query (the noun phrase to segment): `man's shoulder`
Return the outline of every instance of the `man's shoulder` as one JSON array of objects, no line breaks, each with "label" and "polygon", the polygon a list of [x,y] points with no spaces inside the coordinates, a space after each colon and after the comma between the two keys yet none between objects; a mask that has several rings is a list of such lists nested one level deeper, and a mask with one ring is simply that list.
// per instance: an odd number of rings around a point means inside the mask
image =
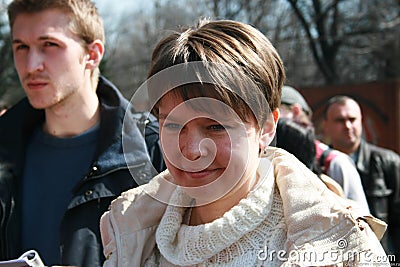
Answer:
[{"label": "man's shoulder", "polygon": [[381,147],[371,143],[367,142],[361,142],[360,145],[361,149],[368,152],[368,154],[375,153],[386,159],[391,160],[400,160],[400,156],[394,151],[387,148]]},{"label": "man's shoulder", "polygon": [[0,117],[0,134],[2,143],[9,142],[9,138],[13,139],[17,137],[21,132],[26,131],[31,129],[40,122],[44,115],[44,111],[34,109],[29,103],[26,97],[19,102],[10,108],[5,114]]},{"label": "man's shoulder", "polygon": [[0,117],[0,123],[10,122],[15,119],[21,116],[31,108],[33,108],[29,105],[29,101],[26,99],[28,98],[24,98],[21,100],[10,108],[9,107],[8,111],[1,116]]}]

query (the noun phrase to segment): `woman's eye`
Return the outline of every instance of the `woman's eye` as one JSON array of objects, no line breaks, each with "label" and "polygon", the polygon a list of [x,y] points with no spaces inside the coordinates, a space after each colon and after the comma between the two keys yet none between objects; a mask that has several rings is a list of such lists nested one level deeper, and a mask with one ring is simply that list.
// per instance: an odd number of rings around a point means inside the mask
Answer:
[{"label": "woman's eye", "polygon": [[214,124],[216,125],[211,125],[208,127],[210,130],[219,131],[224,131],[229,127],[224,126],[220,124]]},{"label": "woman's eye", "polygon": [[164,123],[163,127],[168,129],[175,130],[183,128],[181,126],[181,125],[174,123]]}]

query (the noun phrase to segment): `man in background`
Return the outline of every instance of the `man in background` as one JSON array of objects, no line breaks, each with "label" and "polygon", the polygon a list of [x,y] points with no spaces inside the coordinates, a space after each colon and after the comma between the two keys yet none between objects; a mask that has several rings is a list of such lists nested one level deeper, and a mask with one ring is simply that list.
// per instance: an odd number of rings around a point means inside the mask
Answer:
[{"label": "man in background", "polygon": [[393,151],[376,146],[365,141],[362,137],[362,114],[360,106],[354,99],[347,96],[339,95],[329,99],[324,110],[323,127],[324,135],[330,138],[332,147],[350,156],[353,160],[360,175],[372,215],[384,221],[388,224],[388,228],[381,242],[388,255],[396,255],[396,260],[400,261],[400,156]]},{"label": "man in background", "polygon": [[[108,209],[110,202],[124,191],[138,185],[138,180],[144,183],[152,177],[152,167],[142,133],[134,119],[135,113],[113,84],[99,74],[99,65],[105,52],[103,23],[93,2],[89,0],[13,0],[8,8],[15,66],[26,97],[0,117],[0,160],[10,171],[11,175],[0,177],[0,260],[14,258],[31,249],[37,250],[46,265],[102,266],[104,259],[99,229],[100,216]],[[124,146],[129,150],[126,154],[122,145],[122,131],[125,137]],[[129,163],[125,160],[128,155]]]},{"label": "man in background", "polygon": [[[364,212],[369,213],[369,209],[364,191],[362,186],[360,177],[351,159],[346,155],[336,150],[329,149],[327,145],[315,139],[315,148],[316,154],[315,165],[324,173],[336,181],[343,188],[344,197],[355,201],[362,208]],[[311,120],[312,116],[312,111],[304,97],[294,88],[290,86],[283,86],[282,91],[281,105],[280,109],[281,113],[281,118],[291,119],[304,127],[309,127],[313,128],[313,124]]]}]

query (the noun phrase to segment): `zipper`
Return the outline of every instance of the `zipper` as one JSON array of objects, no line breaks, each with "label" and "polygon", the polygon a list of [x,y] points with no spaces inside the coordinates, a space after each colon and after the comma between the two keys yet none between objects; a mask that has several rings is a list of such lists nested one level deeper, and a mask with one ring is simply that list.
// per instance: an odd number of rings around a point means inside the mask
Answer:
[{"label": "zipper", "polygon": [[[8,245],[6,232],[7,226],[7,221],[5,209],[4,205],[1,205],[1,210],[0,214],[3,214],[4,216],[4,220],[1,222],[0,223],[4,226],[0,228],[0,247],[4,248],[2,249],[4,250],[0,251],[0,257],[2,258],[6,258],[7,256],[7,243]],[[4,232],[3,230],[4,228]]]},{"label": "zipper", "polygon": [[97,179],[104,177],[118,171],[122,170],[126,170],[130,168],[137,168],[142,167],[146,165],[146,162],[144,162],[139,164],[129,166],[125,166],[112,169],[106,172],[101,173],[96,175],[95,174],[91,174],[91,172],[96,171],[97,171],[97,165],[93,165],[91,168],[91,170],[73,189],[74,192],[86,182],[90,180]]},{"label": "zipper", "polygon": [[1,251],[2,256],[6,258],[7,258],[9,254],[8,241],[8,235],[7,235],[11,217],[12,213],[14,210],[15,206],[15,202],[13,198],[11,198],[10,204],[10,208],[9,212],[7,212],[5,205],[1,207],[4,215],[4,227],[1,229],[0,230],[4,230],[1,234],[1,246],[3,247],[3,251]]}]

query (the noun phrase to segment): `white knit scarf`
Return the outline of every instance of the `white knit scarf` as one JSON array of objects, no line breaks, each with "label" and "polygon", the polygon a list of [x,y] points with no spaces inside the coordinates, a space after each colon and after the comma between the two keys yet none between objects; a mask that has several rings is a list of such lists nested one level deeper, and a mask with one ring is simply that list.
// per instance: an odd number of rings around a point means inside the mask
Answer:
[{"label": "white knit scarf", "polygon": [[[382,236],[385,226],[377,223],[367,216],[358,215],[356,211],[348,202],[331,192],[314,174],[287,152],[277,149],[270,149],[266,159],[261,159],[257,174],[261,178],[254,189],[234,207],[219,218],[210,223],[196,226],[183,225],[183,218],[187,208],[180,208],[179,202],[187,206],[191,199],[181,190],[175,191],[157,229],[156,236],[157,247],[146,261],[146,266],[278,266],[328,266],[341,266],[345,264],[349,266],[358,266],[357,262],[350,262],[343,257],[350,252],[371,252],[375,255],[386,255],[378,241],[366,222],[371,223],[375,232]],[[325,255],[324,259],[305,259],[296,257],[296,255],[311,255]],[[326,252],[339,252],[339,257],[326,257]],[[277,257],[280,251],[286,252],[286,259]],[[347,246],[343,246],[340,241],[345,241]],[[273,168],[269,160],[273,161]],[[385,266],[391,266],[387,262]]]},{"label": "white knit scarf", "polygon": [[[257,173],[260,178],[258,185],[237,205],[227,212],[220,218],[206,224],[195,226],[189,226],[182,223],[186,208],[170,205],[167,209],[156,232],[156,240],[161,256],[161,263],[166,261],[170,264],[181,266],[210,266],[214,265],[223,266],[251,266],[262,265],[257,257],[259,252],[267,246],[282,250],[286,238],[285,225],[283,219],[282,203],[275,185],[272,166],[268,160],[263,158]],[[171,199],[171,203],[187,203],[188,199],[183,190],[176,190]]]}]

